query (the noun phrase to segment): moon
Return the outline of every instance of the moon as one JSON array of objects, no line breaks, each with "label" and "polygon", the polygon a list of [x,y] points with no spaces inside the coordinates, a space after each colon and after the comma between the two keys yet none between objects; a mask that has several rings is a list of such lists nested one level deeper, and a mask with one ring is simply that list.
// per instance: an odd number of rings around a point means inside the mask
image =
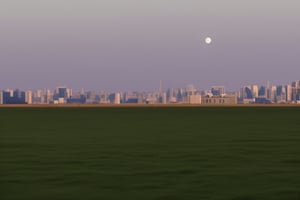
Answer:
[{"label": "moon", "polygon": [[212,38],[210,37],[206,37],[205,40],[206,45],[207,44],[211,44],[212,40]]}]

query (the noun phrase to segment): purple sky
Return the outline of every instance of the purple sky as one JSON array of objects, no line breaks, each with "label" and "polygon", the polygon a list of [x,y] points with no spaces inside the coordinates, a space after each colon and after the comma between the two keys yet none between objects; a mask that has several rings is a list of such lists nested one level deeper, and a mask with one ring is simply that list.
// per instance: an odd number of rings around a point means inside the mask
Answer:
[{"label": "purple sky", "polygon": [[[95,90],[105,89],[112,91],[137,90],[154,90],[159,88],[159,80],[163,80],[165,87],[184,87],[189,84],[193,84],[198,88],[207,89],[214,85],[224,85],[230,90],[237,90],[241,86],[251,84],[264,84],[268,79],[273,84],[286,84],[293,80],[300,80],[300,0],[292,0],[276,1],[269,0],[115,0],[1,0],[0,7],[0,90],[8,87],[25,89],[50,88],[61,85],[65,85],[74,89],[85,88]],[[212,45],[205,45],[204,40],[205,36],[211,36],[213,40]]]}]

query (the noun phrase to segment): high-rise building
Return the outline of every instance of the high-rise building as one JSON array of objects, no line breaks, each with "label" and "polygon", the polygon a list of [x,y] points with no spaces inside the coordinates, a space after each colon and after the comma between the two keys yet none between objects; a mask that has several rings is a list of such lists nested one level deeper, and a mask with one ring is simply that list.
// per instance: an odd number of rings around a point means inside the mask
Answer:
[{"label": "high-rise building", "polygon": [[259,95],[258,94],[259,88],[258,90],[258,85],[251,85],[251,89],[253,96],[253,97],[257,98]]},{"label": "high-rise building", "polygon": [[265,86],[261,86],[258,93],[258,96],[262,98],[266,98],[267,96],[267,90]]},{"label": "high-rise building", "polygon": [[25,98],[25,102],[28,104],[32,104],[32,91],[28,90],[27,92],[26,90]]},{"label": "high-rise building", "polygon": [[159,103],[166,104],[167,102],[167,95],[164,91],[163,85],[162,81],[160,81],[159,96],[158,101]]},{"label": "high-rise building", "polygon": [[266,98],[270,100],[271,96],[271,90],[270,86],[270,82],[268,79],[266,86]]},{"label": "high-rise building", "polygon": [[68,89],[65,87],[58,87],[57,90],[57,94],[58,98],[67,98],[68,96]]},{"label": "high-rise building", "polygon": [[277,93],[277,87],[276,86],[272,86],[270,89],[270,101],[274,103],[278,102],[276,101]]},{"label": "high-rise building", "polygon": [[18,104],[25,104],[26,103],[25,98],[26,98],[25,93],[26,92],[16,89],[18,90],[14,90],[14,97],[16,100]]},{"label": "high-rise building", "polygon": [[143,102],[144,96],[142,93],[138,93],[140,94],[137,94],[137,102],[138,104],[142,104],[144,101]]},{"label": "high-rise building", "polygon": [[183,94],[181,89],[176,89],[175,92],[175,94],[174,94],[177,101],[177,102],[181,102],[183,98]]},{"label": "high-rise building", "polygon": [[299,88],[300,86],[300,81],[298,80],[293,82],[292,83],[292,87]]},{"label": "high-rise building", "polygon": [[[65,103],[69,97],[70,98],[72,95],[72,90],[64,86],[60,86],[62,87],[57,87],[55,91],[55,93],[53,99],[56,100],[60,100],[58,99],[63,98]],[[88,101],[90,98],[87,97]],[[62,100],[59,101],[62,102]]]},{"label": "high-rise building", "polygon": [[211,92],[213,95],[214,96],[221,96],[225,95],[225,87],[223,86],[213,86],[211,90]]},{"label": "high-rise building", "polygon": [[278,86],[277,88],[276,101],[278,103],[286,103],[287,101],[287,97],[286,86],[280,85],[282,86]]},{"label": "high-rise building", "polygon": [[48,104],[52,102],[53,100],[53,95],[49,89],[46,89],[45,92],[45,103]]},{"label": "high-rise building", "polygon": [[25,92],[22,91],[17,89],[16,90],[12,90],[8,89],[4,91],[3,90],[2,103],[5,104],[25,104]]},{"label": "high-rise building", "polygon": [[300,85],[299,81],[296,81],[292,82],[292,102],[295,102],[300,99],[300,93],[299,88],[300,90]]},{"label": "high-rise building", "polygon": [[167,103],[167,95],[164,91],[162,94],[162,102],[160,103],[165,104]]},{"label": "high-rise building", "polygon": [[287,85],[287,91],[286,96],[287,102],[291,102],[292,100],[292,86],[291,85]]},{"label": "high-rise building", "polygon": [[250,86],[246,86],[242,88],[241,91],[241,95],[242,99],[253,99],[253,94]]},{"label": "high-rise building", "polygon": [[73,94],[73,90],[69,88],[67,88],[67,98],[70,98]]},{"label": "high-rise building", "polygon": [[12,89],[7,89],[3,92],[6,92],[9,97],[13,97],[14,95],[14,90]]},{"label": "high-rise building", "polygon": [[121,94],[119,93],[115,93],[114,104],[120,104],[121,102]]},{"label": "high-rise building", "polygon": [[40,104],[44,102],[43,97],[44,99],[43,95],[43,91],[41,90],[37,90],[33,92],[33,101],[32,99],[33,103]]}]

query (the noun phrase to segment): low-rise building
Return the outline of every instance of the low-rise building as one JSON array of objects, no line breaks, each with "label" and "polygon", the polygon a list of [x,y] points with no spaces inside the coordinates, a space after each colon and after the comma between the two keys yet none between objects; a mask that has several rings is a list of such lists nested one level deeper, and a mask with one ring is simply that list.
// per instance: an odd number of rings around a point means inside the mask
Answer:
[{"label": "low-rise building", "polygon": [[218,96],[214,96],[204,95],[206,96],[202,96],[202,104],[209,104],[213,105],[226,104],[237,104],[237,97],[234,95]]},{"label": "low-rise building", "polygon": [[191,104],[201,104],[201,95],[199,94],[192,94],[194,95],[189,95],[188,98],[188,103]]}]

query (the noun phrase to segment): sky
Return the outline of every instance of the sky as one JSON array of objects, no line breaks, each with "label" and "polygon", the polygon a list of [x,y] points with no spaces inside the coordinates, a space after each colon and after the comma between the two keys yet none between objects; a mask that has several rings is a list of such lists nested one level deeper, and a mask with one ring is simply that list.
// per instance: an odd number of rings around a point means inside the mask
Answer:
[{"label": "sky", "polygon": [[[151,91],[159,88],[159,80],[163,81],[164,87],[178,88],[193,84],[200,89],[208,89],[214,85],[223,85],[229,90],[237,90],[242,86],[253,84],[266,84],[267,79],[274,85],[287,84],[291,81],[300,79],[300,0],[284,0],[279,1],[269,0],[25,0],[0,0],[0,89],[9,88],[31,89],[50,88],[63,85],[76,89],[84,88],[92,90],[129,91]],[[209,46],[203,40],[208,36],[212,37],[212,42]]]}]

